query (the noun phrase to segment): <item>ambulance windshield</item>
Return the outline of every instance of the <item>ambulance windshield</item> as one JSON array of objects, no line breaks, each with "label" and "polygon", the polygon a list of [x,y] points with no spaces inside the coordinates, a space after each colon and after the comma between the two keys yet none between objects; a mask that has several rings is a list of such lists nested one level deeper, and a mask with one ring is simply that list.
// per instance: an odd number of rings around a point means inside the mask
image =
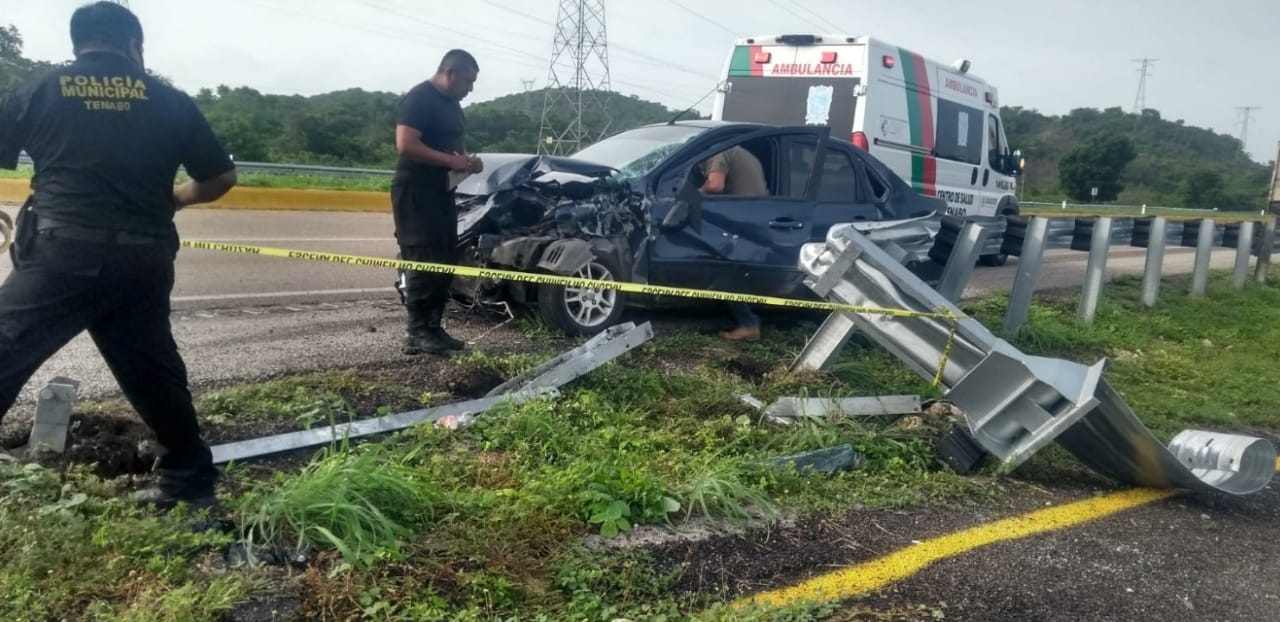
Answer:
[{"label": "ambulance windshield", "polygon": [[678,125],[663,125],[633,129],[607,138],[578,151],[570,157],[619,169],[619,177],[632,178],[646,174],[673,152],[707,128]]}]

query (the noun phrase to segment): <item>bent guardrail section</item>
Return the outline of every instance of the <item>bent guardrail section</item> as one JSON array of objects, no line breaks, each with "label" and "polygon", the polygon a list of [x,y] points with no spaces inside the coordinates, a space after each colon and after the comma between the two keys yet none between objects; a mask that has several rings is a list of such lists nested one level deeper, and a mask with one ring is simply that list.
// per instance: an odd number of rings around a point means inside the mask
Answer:
[{"label": "bent guardrail section", "polygon": [[[886,250],[848,224],[832,227],[824,243],[803,245],[799,262],[808,286],[821,296],[843,304],[915,310],[930,316],[894,317],[870,313],[842,312],[859,331],[890,352],[925,379],[934,379],[939,361],[944,364],[940,377],[945,398],[959,408],[974,440],[1002,462],[1002,471],[1011,471],[1054,440],[1095,471],[1129,484],[1219,492],[1241,495],[1259,491],[1275,474],[1276,449],[1266,440],[1194,430],[1181,433],[1167,447],[1152,434],[1102,376],[1107,359],[1088,365],[1061,359],[1026,355],[965,314],[952,302],[915,275]],[[936,315],[947,311],[959,319],[951,320]]]}]

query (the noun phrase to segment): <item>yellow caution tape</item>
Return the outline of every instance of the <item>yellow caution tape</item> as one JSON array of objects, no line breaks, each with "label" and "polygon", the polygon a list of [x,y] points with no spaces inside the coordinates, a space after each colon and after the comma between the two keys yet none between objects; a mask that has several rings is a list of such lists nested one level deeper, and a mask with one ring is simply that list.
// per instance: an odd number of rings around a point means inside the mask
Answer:
[{"label": "yellow caution tape", "polygon": [[823,301],[810,301],[778,297],[616,281],[606,281],[542,273],[535,273],[335,253],[211,242],[183,240],[180,244],[186,248],[253,255],[412,271],[419,271],[487,279],[518,281],[537,284],[589,289],[610,289],[634,294],[696,298],[755,305],[882,315],[905,318],[934,318],[948,320],[951,324],[947,346],[933,383],[937,387],[941,382],[943,373],[961,316],[953,313],[948,309],[932,312],[865,306]]}]

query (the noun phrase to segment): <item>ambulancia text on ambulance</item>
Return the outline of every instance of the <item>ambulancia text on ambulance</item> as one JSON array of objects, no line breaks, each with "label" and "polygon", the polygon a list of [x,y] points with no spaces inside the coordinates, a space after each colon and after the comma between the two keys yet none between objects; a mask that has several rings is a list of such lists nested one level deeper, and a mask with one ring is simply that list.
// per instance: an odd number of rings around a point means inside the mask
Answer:
[{"label": "ambulancia text on ambulance", "polygon": [[[865,36],[795,34],[758,36],[736,40],[723,71],[723,82],[715,100],[712,119],[790,125],[829,125],[833,138],[845,138],[866,150],[911,183],[916,192],[945,200],[948,214],[995,225],[993,233],[1001,235],[1005,216],[1019,214],[1015,183],[1023,165],[1020,152],[1010,150],[1001,119],[997,89],[970,73],[967,59],[947,66],[900,47]],[[984,265],[1001,265],[1008,258],[998,252],[982,256]]]}]

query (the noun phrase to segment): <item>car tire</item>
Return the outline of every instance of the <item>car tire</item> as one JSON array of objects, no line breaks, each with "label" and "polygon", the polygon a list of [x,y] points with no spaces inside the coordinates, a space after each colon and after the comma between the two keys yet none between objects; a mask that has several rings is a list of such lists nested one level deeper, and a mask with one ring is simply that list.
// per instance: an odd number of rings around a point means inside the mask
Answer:
[{"label": "car tire", "polygon": [[[584,289],[553,285],[539,285],[537,295],[537,304],[543,321],[570,336],[593,336],[618,323],[625,309],[625,293],[615,289]],[[594,255],[592,260],[576,273],[569,276],[597,280],[617,281],[622,273],[615,261],[609,256]]]}]

